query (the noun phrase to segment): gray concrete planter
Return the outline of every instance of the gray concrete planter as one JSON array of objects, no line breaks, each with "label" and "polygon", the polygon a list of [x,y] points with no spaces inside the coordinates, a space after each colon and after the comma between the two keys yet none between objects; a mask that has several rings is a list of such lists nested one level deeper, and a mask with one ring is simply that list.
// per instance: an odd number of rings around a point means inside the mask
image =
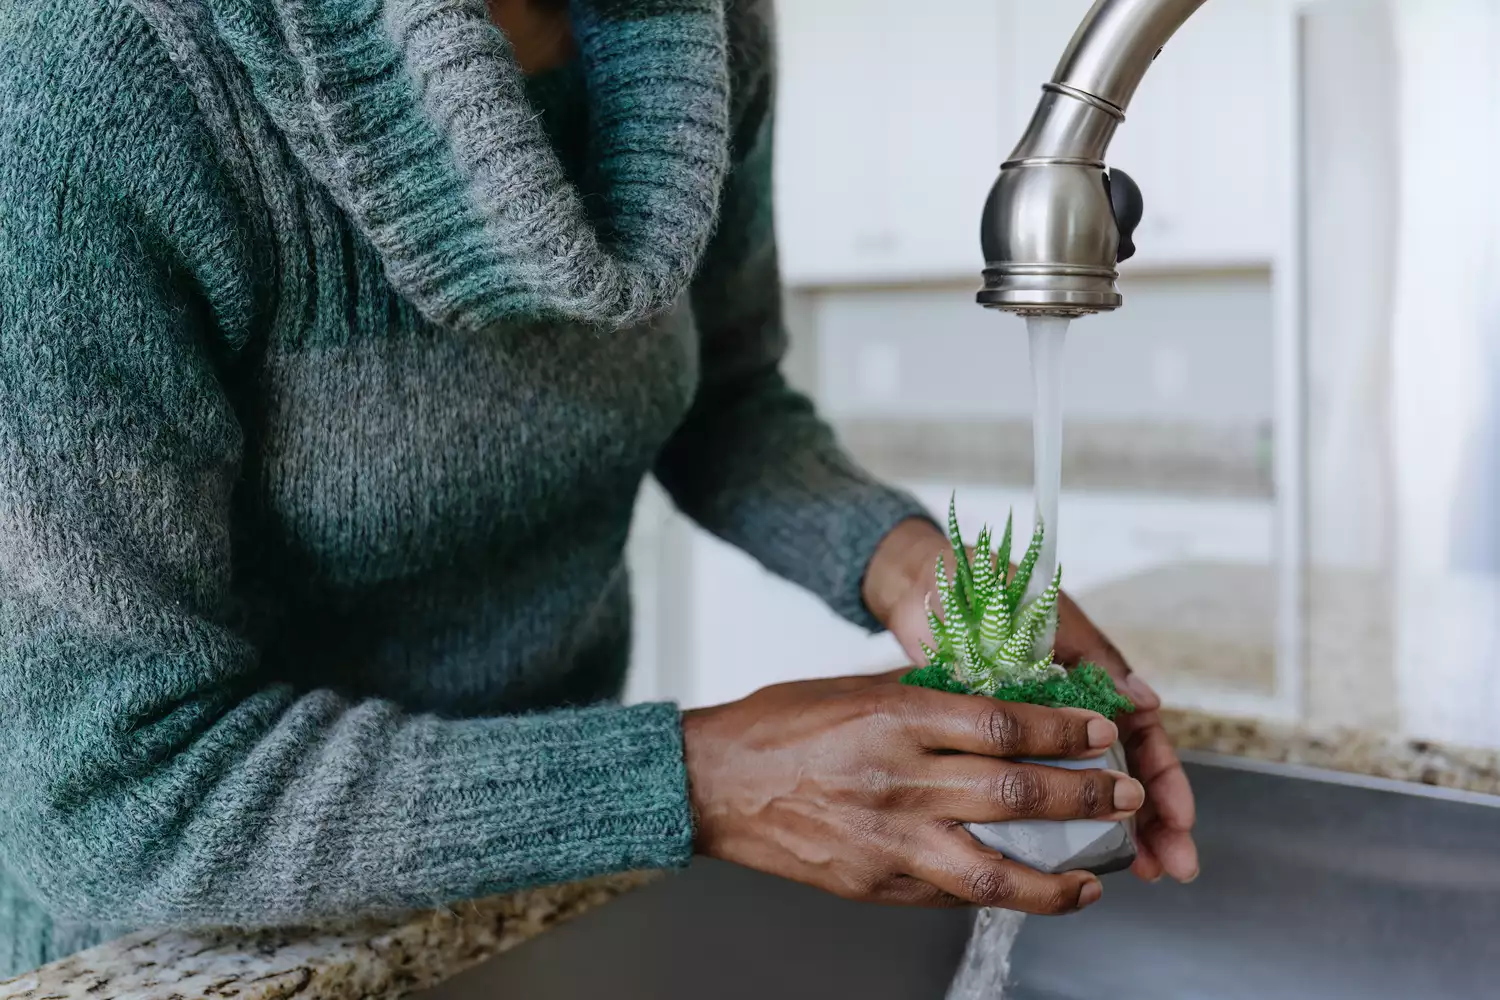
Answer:
[{"label": "gray concrete planter", "polygon": [[[982,843],[1011,859],[1048,874],[1084,870],[1101,875],[1129,868],[1137,856],[1134,817],[1121,822],[1086,820],[1062,821],[1030,820],[985,824],[968,824],[967,829]],[[1028,760],[1024,762],[1072,769],[1106,768],[1128,773],[1122,744],[1116,743],[1101,757],[1083,760]]]}]

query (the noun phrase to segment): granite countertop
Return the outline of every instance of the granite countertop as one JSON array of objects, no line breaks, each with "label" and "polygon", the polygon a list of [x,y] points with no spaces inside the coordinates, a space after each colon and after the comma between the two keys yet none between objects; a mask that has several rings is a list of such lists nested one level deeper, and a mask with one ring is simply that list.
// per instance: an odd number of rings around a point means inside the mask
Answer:
[{"label": "granite countertop", "polygon": [[1164,725],[1178,748],[1404,781],[1500,797],[1500,750],[1452,745],[1428,740],[1379,735],[1373,731],[1342,726],[1295,725],[1248,718],[1237,718],[1196,711],[1169,709],[1163,711]]},{"label": "granite countertop", "polygon": [[[634,873],[528,891],[385,920],[316,928],[271,931],[143,932],[110,942],[0,984],[0,1000],[187,1000],[234,997],[238,1000],[280,1000],[296,996],[311,1000],[348,1000],[398,996],[430,987],[658,877],[662,873]],[[1500,748],[1465,747],[1399,735],[1399,730],[1371,725],[1339,725],[1326,720],[1295,725],[1177,708],[1162,711],[1166,728],[1179,748],[1421,783],[1482,794],[1500,795]]]},{"label": "granite countertop", "polygon": [[193,1000],[197,998],[234,998],[238,1000],[277,1000],[298,996],[312,1000],[342,1000],[401,995],[429,987],[654,879],[658,873],[633,873],[460,904],[446,910],[415,913],[405,917],[336,927],[250,932],[144,932],[120,938],[10,980],[0,981],[0,1000]]},{"label": "granite countertop", "polygon": [[[349,1000],[402,995],[434,985],[661,876],[648,871],[532,890],[389,920],[337,927],[251,932],[147,932],[126,936],[0,984],[0,1000],[195,1000],[199,998],[274,1000],[299,996],[309,1000]],[[1500,795],[1500,751],[1445,746],[1428,741],[1386,738],[1351,729],[1294,726],[1173,709],[1163,711],[1166,726],[1179,748],[1289,763]]]}]

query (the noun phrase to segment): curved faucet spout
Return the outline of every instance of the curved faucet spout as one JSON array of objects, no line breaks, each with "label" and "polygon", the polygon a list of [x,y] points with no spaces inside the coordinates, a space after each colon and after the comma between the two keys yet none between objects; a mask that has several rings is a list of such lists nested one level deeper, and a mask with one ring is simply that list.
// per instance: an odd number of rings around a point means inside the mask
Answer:
[{"label": "curved faucet spout", "polygon": [[1131,247],[1129,230],[1139,218],[1139,199],[1133,183],[1120,178],[1113,193],[1104,157],[1131,99],[1154,58],[1174,33],[1207,0],[1097,0],[1072,38],[1051,81],[1047,83],[1029,126],[1002,169],[984,209],[981,237],[986,262],[985,285],[978,297],[983,305],[1015,312],[1074,316],[1117,308],[1122,300],[1115,286],[1122,245]]},{"label": "curved faucet spout", "polygon": [[1151,63],[1175,32],[1207,0],[1101,0],[1096,3],[1080,26],[1063,55],[1052,82],[1093,96],[1124,112]]}]

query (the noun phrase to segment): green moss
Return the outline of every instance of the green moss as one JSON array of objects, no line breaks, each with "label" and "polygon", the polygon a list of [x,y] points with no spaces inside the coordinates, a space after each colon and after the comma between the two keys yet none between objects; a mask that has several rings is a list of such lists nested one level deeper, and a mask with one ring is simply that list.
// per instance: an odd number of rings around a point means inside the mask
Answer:
[{"label": "green moss", "polygon": [[927,688],[948,693],[964,694],[969,692],[952,675],[945,666],[930,664],[912,670],[901,678],[901,683],[912,686]]},{"label": "green moss", "polygon": [[[1067,676],[1023,681],[1002,686],[992,696],[1000,700],[1041,705],[1047,707],[1071,707],[1095,711],[1113,721],[1121,712],[1134,712],[1133,704],[1117,692],[1112,680],[1103,669],[1092,663],[1086,663],[1071,671]],[[929,665],[913,669],[901,678],[901,683],[952,693],[968,693],[945,666]]]}]

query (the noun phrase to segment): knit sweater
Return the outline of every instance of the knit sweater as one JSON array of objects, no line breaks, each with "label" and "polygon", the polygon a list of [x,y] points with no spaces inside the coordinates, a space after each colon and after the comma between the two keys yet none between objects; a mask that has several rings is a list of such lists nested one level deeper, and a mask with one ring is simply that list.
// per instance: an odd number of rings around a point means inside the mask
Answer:
[{"label": "knit sweater", "polygon": [[761,1],[574,0],[578,56],[565,68],[526,79],[481,0],[16,0],[0,5],[0,894],[0,970],[22,970],[124,929],[154,926],[279,925],[419,907],[616,870],[685,864],[694,836],[677,707],[619,704],[631,615],[622,553],[640,484],[654,473],[686,514],[869,629],[860,578],[881,537],[920,504],[862,474],[777,369],[785,346],[770,205],[772,83],[769,14]]}]

